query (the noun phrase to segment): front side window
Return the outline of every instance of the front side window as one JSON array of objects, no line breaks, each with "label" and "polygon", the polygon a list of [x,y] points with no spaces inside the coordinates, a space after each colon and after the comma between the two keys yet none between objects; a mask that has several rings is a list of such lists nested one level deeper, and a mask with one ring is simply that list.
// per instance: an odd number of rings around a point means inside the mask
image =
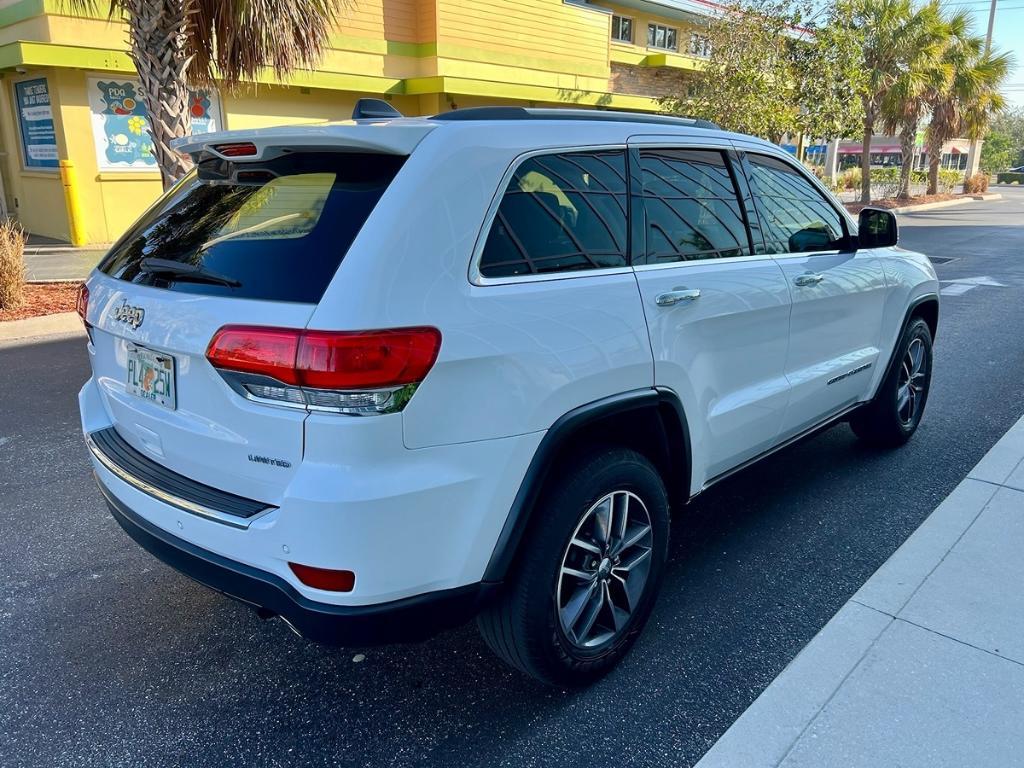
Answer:
[{"label": "front side window", "polygon": [[674,51],[678,51],[678,30],[674,28],[658,24],[648,24],[648,47]]},{"label": "front side window", "polygon": [[627,188],[624,150],[609,150],[540,155],[529,158],[517,167],[503,195],[482,252],[478,270],[487,279],[626,266],[626,203]]},{"label": "front side window", "polygon": [[845,242],[846,234],[841,215],[801,172],[783,160],[761,155],[749,155],[751,188],[764,235],[767,253],[794,253],[840,249]]},{"label": "front side window", "polygon": [[629,43],[633,43],[633,21],[631,18],[613,15],[611,26],[611,36],[613,40]]},{"label": "front side window", "polygon": [[640,150],[642,193],[646,222],[646,238],[645,261],[649,264],[751,255],[751,251],[746,227],[735,184],[723,153],[711,150],[659,149]]}]

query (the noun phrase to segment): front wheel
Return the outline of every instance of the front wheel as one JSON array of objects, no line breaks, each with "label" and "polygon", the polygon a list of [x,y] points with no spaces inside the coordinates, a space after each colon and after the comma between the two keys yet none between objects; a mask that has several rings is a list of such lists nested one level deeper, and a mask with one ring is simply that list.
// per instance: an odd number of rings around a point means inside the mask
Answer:
[{"label": "front wheel", "polygon": [[485,641],[500,659],[548,684],[578,686],[594,681],[618,662],[639,635],[651,611],[659,587],[667,551],[668,529],[668,500],[660,474],[644,456],[630,449],[616,448],[590,455],[575,463],[541,498],[516,567],[500,598],[479,617],[478,624]]},{"label": "front wheel", "polygon": [[918,318],[911,321],[905,330],[896,349],[896,364],[891,367],[874,400],[854,413],[850,420],[851,426],[858,437],[870,444],[882,447],[896,447],[908,441],[920,423],[929,393],[932,369],[932,335],[925,320]]}]

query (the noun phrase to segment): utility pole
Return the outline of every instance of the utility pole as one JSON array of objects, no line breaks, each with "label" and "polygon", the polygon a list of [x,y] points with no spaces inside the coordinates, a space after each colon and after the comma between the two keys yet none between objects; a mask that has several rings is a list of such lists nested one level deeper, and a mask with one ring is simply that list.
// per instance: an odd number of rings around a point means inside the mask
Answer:
[{"label": "utility pole", "polygon": [[[968,166],[965,180],[978,172],[980,164],[980,148],[978,139],[974,138],[970,141],[968,156]],[[991,1],[985,45],[985,56],[987,57],[991,51],[991,47],[993,34],[997,0]]]}]

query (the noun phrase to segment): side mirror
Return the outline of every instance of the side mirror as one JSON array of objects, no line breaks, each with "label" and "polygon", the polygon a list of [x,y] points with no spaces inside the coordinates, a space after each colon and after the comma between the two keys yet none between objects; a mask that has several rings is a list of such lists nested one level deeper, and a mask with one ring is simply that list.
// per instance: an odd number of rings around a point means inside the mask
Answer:
[{"label": "side mirror", "polygon": [[898,241],[898,229],[895,215],[888,210],[867,207],[863,209],[859,216],[858,243],[860,248],[878,248],[894,246]]}]

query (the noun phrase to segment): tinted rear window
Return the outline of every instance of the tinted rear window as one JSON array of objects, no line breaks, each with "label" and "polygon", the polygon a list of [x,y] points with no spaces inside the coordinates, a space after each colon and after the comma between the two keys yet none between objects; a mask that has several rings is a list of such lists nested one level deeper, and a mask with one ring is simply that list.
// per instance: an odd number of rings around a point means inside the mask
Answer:
[{"label": "tinted rear window", "polygon": [[[235,163],[208,159],[153,206],[114,247],[99,267],[103,273],[123,280],[181,292],[264,300],[317,303],[362,226],[404,162],[404,157],[361,153],[294,153],[264,163]],[[162,272],[145,272],[143,260],[149,258],[185,263],[227,278],[233,285],[187,279]]]}]

